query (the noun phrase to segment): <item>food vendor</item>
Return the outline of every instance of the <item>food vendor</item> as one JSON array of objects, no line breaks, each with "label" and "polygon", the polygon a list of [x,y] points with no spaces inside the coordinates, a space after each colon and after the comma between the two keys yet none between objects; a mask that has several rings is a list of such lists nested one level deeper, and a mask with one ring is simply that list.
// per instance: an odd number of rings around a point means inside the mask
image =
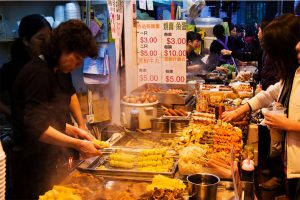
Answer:
[{"label": "food vendor", "polygon": [[2,94],[7,94],[0,102],[1,106],[0,111],[10,117],[11,113],[10,107],[11,103],[10,101],[11,99],[12,86],[19,72],[25,64],[29,62],[32,55],[39,55],[40,45],[50,33],[51,31],[51,26],[44,17],[38,14],[26,15],[28,16],[23,17],[20,23],[18,31],[19,38],[14,41],[11,48],[11,60],[3,65],[0,69],[0,89]]},{"label": "food vendor", "polygon": [[58,77],[59,72],[68,73],[82,65],[83,58],[87,56],[92,57],[97,57],[97,46],[90,30],[85,24],[78,20],[70,20],[59,25],[45,42],[45,46],[40,55],[35,57],[27,64],[23,67],[18,76],[13,87],[12,116],[14,135],[15,141],[21,148],[13,157],[12,164],[14,167],[12,173],[12,199],[38,199],[38,195],[50,189],[52,185],[59,182],[59,169],[65,161],[65,158],[68,154],[68,148],[74,149],[80,152],[83,157],[98,156],[100,152],[92,141],[94,138],[87,132],[66,123],[66,116],[69,110],[70,100],[70,96],[64,91],[66,88]]},{"label": "food vendor", "polygon": [[225,30],[223,26],[219,24],[214,26],[213,31],[214,36],[218,39],[216,40],[215,40],[211,43],[210,50],[210,55],[213,59],[214,58],[218,59],[218,64],[219,66],[223,64],[230,64],[235,65],[235,60],[230,56],[224,56],[221,54],[221,50],[223,49],[232,50],[236,50],[244,48],[244,44],[236,39],[230,36],[225,36]]},{"label": "food vendor", "polygon": [[197,36],[198,33],[197,33],[193,31],[189,31],[188,33],[187,31],[187,43],[186,50],[187,60],[188,64],[186,65],[191,65],[199,63],[200,59],[200,56],[197,54],[196,54],[194,50],[197,48],[200,42]]}]

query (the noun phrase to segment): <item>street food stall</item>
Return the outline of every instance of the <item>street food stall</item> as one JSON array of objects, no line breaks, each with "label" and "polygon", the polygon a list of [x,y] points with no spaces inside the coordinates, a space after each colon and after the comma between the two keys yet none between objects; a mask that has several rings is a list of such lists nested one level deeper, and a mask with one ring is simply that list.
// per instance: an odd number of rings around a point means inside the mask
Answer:
[{"label": "street food stall", "polygon": [[[106,148],[101,150],[103,155],[69,163],[70,174],[58,185],[39,198],[46,199],[53,193],[63,194],[68,192],[82,199],[147,199],[167,197],[178,199],[187,199],[193,195],[190,190],[192,183],[186,178],[193,174],[212,174],[220,179],[216,191],[212,195],[216,195],[216,199],[233,199],[247,194],[247,198],[253,199],[253,171],[245,171],[241,169],[243,160],[249,159],[253,163],[255,151],[251,145],[246,149],[249,121],[249,116],[242,117],[241,121],[231,124],[220,121],[220,117],[225,110],[231,110],[246,102],[252,94],[252,89],[248,83],[242,82],[236,82],[228,86],[212,84],[196,84],[195,86],[170,84],[147,84],[133,90],[131,94],[122,98],[122,105],[129,106],[129,110],[122,110],[129,115],[129,122],[132,116],[132,110],[140,109],[143,104],[150,108],[152,102],[162,110],[161,114],[149,115],[140,113],[138,127],[127,126],[127,124],[118,127],[116,133],[110,134],[110,138],[105,137],[105,131],[101,131],[102,138],[106,138]],[[184,106],[191,100],[195,101],[195,108]],[[146,128],[142,127],[146,120],[151,125]]]},{"label": "street food stall", "polygon": [[[185,20],[137,20],[132,16],[137,14],[132,9],[134,3],[125,1],[124,14],[126,21],[124,42],[126,71],[120,72],[121,68],[117,67],[105,76],[111,76],[110,80],[117,80],[98,86],[103,90],[109,88],[110,102],[111,125],[117,127],[114,131],[108,133],[104,128],[97,129],[95,113],[102,112],[90,105],[90,101],[97,100],[99,107],[103,108],[103,95],[107,95],[107,91],[103,93],[97,99],[91,94],[87,108],[89,117],[95,117],[90,122],[91,133],[97,132],[94,143],[102,147],[100,156],[84,159],[75,160],[71,157],[61,170],[63,174],[63,181],[44,194],[39,195],[41,200],[56,198],[81,199],[127,199],[185,199],[200,198],[202,194],[207,199],[254,199],[254,166],[258,165],[257,130],[257,124],[251,124],[252,118],[250,113],[241,117],[239,121],[231,123],[222,122],[221,118],[223,112],[236,109],[259,91],[253,83],[253,67],[238,67],[238,73],[230,68],[213,66],[217,71],[208,71],[202,66],[186,66],[185,44],[186,24]],[[108,46],[110,58],[117,57],[114,61],[118,64],[122,60],[121,53],[117,50],[121,49],[121,33],[115,39],[116,46],[112,49]],[[123,73],[126,84],[122,85],[118,73]],[[88,87],[90,93],[100,89],[93,85]],[[208,192],[199,185],[209,186]],[[206,43],[210,43],[210,37],[205,37]],[[126,92],[119,91],[125,87]],[[199,176],[192,178],[195,174]]]}]

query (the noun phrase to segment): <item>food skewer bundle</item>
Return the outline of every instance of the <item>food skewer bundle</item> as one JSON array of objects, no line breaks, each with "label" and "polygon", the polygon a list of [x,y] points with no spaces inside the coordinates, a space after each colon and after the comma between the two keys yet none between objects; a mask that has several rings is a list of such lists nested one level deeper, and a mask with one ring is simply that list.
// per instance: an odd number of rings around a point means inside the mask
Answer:
[{"label": "food skewer bundle", "polygon": [[162,148],[158,149],[149,149],[141,151],[138,158],[138,170],[141,171],[153,171],[158,172],[163,171],[167,171],[167,172],[171,170],[174,162],[174,160],[169,153],[166,148]]},{"label": "food skewer bundle", "polygon": [[208,155],[209,160],[208,161],[206,164],[208,167],[214,168],[217,174],[223,177],[231,177],[231,171],[230,158],[230,154],[228,154],[224,152],[216,152],[218,153],[213,153]]},{"label": "food skewer bundle", "polygon": [[237,127],[232,126],[232,125],[218,120],[216,124],[208,124],[210,125],[198,124],[192,123],[181,132],[179,138],[173,142],[171,146],[176,149],[180,150],[185,147],[196,144],[208,144],[212,148],[213,152],[223,152],[230,153],[230,151],[234,146],[235,152],[236,150],[236,155],[240,155],[241,150],[243,145],[242,136],[242,130]]},{"label": "food skewer bundle", "polygon": [[99,148],[109,148],[110,146],[109,142],[103,141],[96,139],[95,138],[92,142],[97,145],[101,147]]},{"label": "food skewer bundle", "polygon": [[[156,149],[147,149],[142,151],[137,154],[133,154],[122,152],[118,152],[110,154],[108,158],[108,162],[109,166],[115,168],[132,169],[136,167],[139,171],[163,172],[168,172],[172,169],[174,161],[174,159],[167,150],[166,148],[160,148]],[[100,169],[105,169],[105,166],[102,165],[97,168]]]},{"label": "food skewer bundle", "polygon": [[181,109],[165,109],[164,113],[166,117],[167,116],[188,116],[188,114],[185,110]]},{"label": "food skewer bundle", "polygon": [[216,120],[215,119],[215,114],[207,113],[199,112],[195,112],[194,114],[193,112],[193,116],[192,118],[194,123],[204,124],[208,125],[209,124],[214,124]]},{"label": "food skewer bundle", "polygon": [[175,149],[179,150],[187,146],[195,144],[200,144],[204,135],[207,133],[213,134],[213,125],[204,125],[192,123],[190,123],[190,124],[188,127],[184,128],[180,134],[180,137],[172,143],[171,147],[175,148]]},{"label": "food skewer bundle", "polygon": [[135,157],[134,155],[128,154],[122,152],[120,153],[114,153],[109,155],[109,165],[112,167],[123,168],[128,169],[132,169],[134,167],[134,163]]},{"label": "food skewer bundle", "polygon": [[222,122],[222,124],[220,125],[215,125],[215,132],[213,140],[214,140],[213,148],[215,152],[225,152],[229,154],[232,148],[236,149],[235,150],[236,155],[239,156],[241,153],[243,145],[242,136],[242,130],[237,127],[235,127],[228,123]]}]

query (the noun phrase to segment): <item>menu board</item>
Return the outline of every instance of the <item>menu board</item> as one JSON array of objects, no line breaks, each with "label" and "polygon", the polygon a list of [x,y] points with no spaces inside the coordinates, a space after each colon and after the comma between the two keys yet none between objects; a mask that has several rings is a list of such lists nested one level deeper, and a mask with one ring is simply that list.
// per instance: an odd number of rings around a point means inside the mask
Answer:
[{"label": "menu board", "polygon": [[162,47],[161,45],[162,53],[162,83],[171,83],[182,84],[186,83],[186,22],[181,20],[179,21],[170,20],[162,21],[163,25],[162,36]]},{"label": "menu board", "polygon": [[186,22],[183,20],[160,20],[162,21],[154,20],[143,21],[137,21],[137,34],[138,80],[138,86],[148,83],[171,83],[182,84],[186,83]]}]

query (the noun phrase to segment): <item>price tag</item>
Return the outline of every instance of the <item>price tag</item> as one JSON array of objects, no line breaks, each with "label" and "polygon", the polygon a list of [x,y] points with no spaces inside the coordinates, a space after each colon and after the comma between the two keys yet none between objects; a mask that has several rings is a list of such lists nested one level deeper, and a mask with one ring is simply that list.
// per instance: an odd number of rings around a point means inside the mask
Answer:
[{"label": "price tag", "polygon": [[138,86],[139,86],[145,83],[167,83],[186,84],[186,22],[183,20],[172,20],[152,21],[146,20],[148,21],[137,21],[137,38],[138,60]]},{"label": "price tag", "polygon": [[161,83],[161,34],[157,33],[161,31],[161,25],[160,21],[137,21],[137,39],[138,61],[138,84],[139,86],[145,83]]},{"label": "price tag", "polygon": [[186,84],[186,22],[183,20],[167,20],[163,21],[162,40],[162,83],[167,83]]}]

